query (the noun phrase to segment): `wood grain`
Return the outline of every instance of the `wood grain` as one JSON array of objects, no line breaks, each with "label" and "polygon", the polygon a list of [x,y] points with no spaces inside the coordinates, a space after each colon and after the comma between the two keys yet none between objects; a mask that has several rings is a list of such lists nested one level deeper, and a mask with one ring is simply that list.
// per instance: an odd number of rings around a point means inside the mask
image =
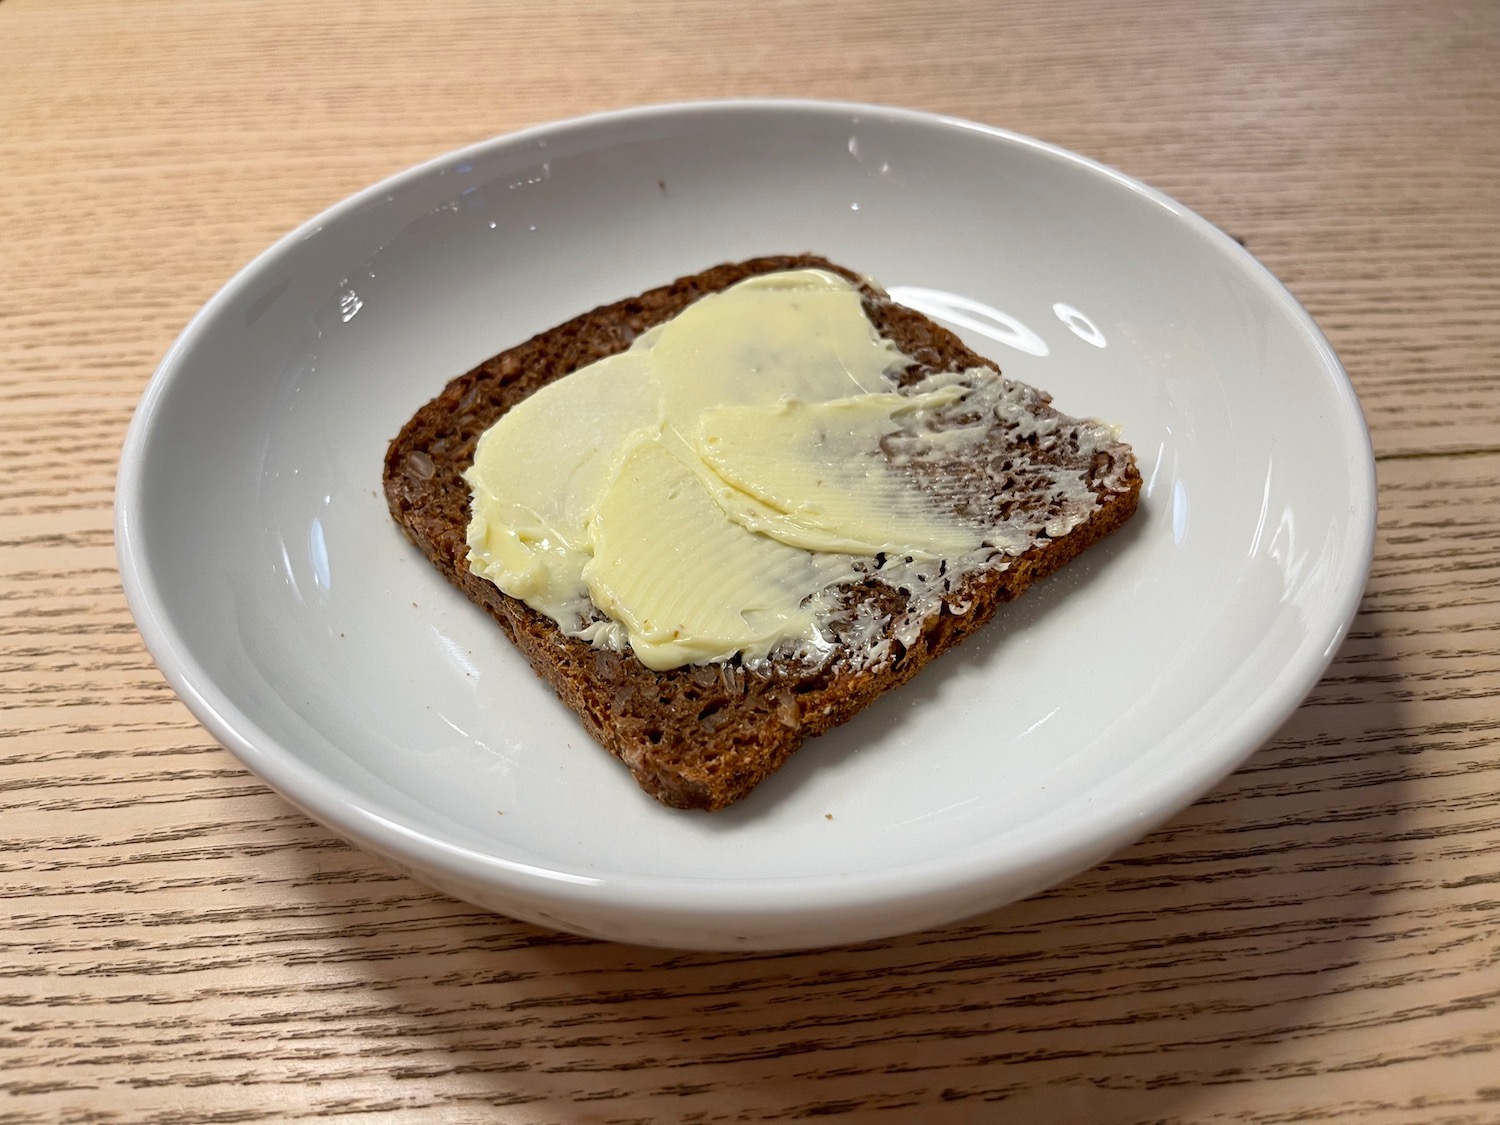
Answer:
[{"label": "wood grain", "polygon": [[[760,1122],[811,1118],[932,1122],[1496,1124],[1500,1111],[1500,5],[1477,2],[933,3],[668,0],[582,4],[3,0],[0,11],[0,845],[0,1125],[52,1122]],[[1172,193],[1244,241],[1310,308],[1345,361],[1363,401],[1379,460],[1382,509],[1376,559],[1359,619],[1324,681],[1266,749],[1204,801],[1114,860],[1046,894],[959,926],[848,949],[787,955],[667,954],[567,938],[470,910],[344,846],[265,789],[192,720],[145,655],[119,589],[111,533],[112,478],[125,425],[154,365],[194,310],[255,252],[311,214],[382,175],[469,141],[540,120],[644,101],[771,92],[892,102],[974,117],[1078,149]]]}]

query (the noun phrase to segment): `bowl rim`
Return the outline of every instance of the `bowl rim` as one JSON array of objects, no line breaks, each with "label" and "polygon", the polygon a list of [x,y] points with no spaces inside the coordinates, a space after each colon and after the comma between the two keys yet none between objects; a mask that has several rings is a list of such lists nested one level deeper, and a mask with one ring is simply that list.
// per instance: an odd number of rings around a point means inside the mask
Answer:
[{"label": "bowl rim", "polygon": [[[649,104],[575,116],[493,136],[425,160],[347,196],[282,236],[237,271],[193,316],[159,362],[134,412],[123,443],[115,489],[115,548],[126,599],[150,654],[174,690],[208,731],[264,782],[318,821],[396,862],[440,875],[499,888],[526,897],[637,911],[656,916],[717,914],[746,920],[768,914],[805,917],[899,901],[976,894],[1028,867],[1082,869],[1173,816],[1225,777],[1265,743],[1301,704],[1328,666],[1356,615],[1373,555],[1377,496],[1373,448],[1354,388],[1326,337],[1291,292],[1238,242],[1177,200],[1107,165],[1041,140],[964,118],[921,110],[838,100],[753,97]],[[1285,315],[1316,353],[1340,411],[1337,420],[1349,452],[1349,548],[1341,557],[1340,594],[1276,676],[1260,686],[1256,699],[1214,738],[1215,753],[1202,754],[1141,790],[1146,800],[1098,809],[1084,832],[1075,827],[1042,829],[998,852],[978,844],[926,862],[841,875],[739,876],[672,875],[545,868],[454,844],[394,816],[308,765],[240,710],[208,675],[168,616],[138,523],[144,504],[144,461],[159,410],[187,369],[182,360],[209,331],[221,312],[294,244],[409,185],[495,150],[616,126],[726,114],[879,118],[892,123],[982,136],[1002,145],[1019,147],[1138,194],[1165,208],[1238,268]]]}]

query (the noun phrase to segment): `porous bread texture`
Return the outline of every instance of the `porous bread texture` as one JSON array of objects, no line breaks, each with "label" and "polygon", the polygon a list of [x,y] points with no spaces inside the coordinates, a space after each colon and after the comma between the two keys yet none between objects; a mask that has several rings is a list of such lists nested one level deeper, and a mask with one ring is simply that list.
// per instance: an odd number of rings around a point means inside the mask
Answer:
[{"label": "porous bread texture", "polygon": [[[477,440],[500,416],[538,388],[630,345],[637,336],[703,297],[754,275],[803,268],[829,269],[859,286],[874,327],[915,362],[899,381],[908,386],[935,372],[994,367],[942,327],[898,304],[850,271],[816,256],[798,254],[723,264],[581,315],[508,350],[455,379],[414,415],[388,447],[383,482],[390,511],[411,541],[466,595],[490,614],[593,737],[625,764],[645,791],[678,808],[721,809],[745,796],[786,761],[804,740],[841,724],[989,621],[999,607],[1124,523],[1136,509],[1141,481],[1131,450],[1099,424],[1061,416],[1044,392],[1008,381],[1007,394],[1023,402],[1029,425],[995,425],[993,435],[961,465],[942,465],[944,503],[957,493],[1004,516],[1029,511],[1037,528],[1025,550],[958,570],[932,613],[903,622],[911,596],[874,574],[844,592],[844,613],[828,627],[836,645],[822,660],[778,658],[750,667],[738,660],[652,672],[629,653],[604,650],[563,634],[557,624],[469,570],[466,538],[471,494],[461,474],[471,465]],[[1046,531],[1058,503],[1043,484],[1059,471],[1081,474],[1095,502],[1076,524],[1055,538]],[[955,491],[955,478],[972,484]]]}]

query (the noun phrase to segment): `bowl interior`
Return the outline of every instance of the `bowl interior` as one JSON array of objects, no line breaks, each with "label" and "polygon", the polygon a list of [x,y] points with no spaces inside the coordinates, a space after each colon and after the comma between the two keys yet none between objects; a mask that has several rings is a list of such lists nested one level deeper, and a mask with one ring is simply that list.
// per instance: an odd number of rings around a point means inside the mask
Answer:
[{"label": "bowl interior", "polygon": [[[1287,294],[1231,241],[1162,197],[1078,159],[1024,139],[921,115],[838,106],[748,104],[667,108],[588,119],[489,142],[375,186],[280,242],[225,288],[167,357],[134,427],[122,477],[122,557],[145,634],[176,685],[221,738],[292,798],[326,819],[361,819],[428,864],[455,847],[513,879],[568,879],[625,890],[706,883],[767,903],[797,884],[829,901],[949,876],[1031,889],[1067,856],[1096,858],[1196,796],[1250,753],[1313,685],[1354,610],[1370,549],[1369,453],[1356,402],[1325,343]],[[386,512],[379,482],[385,443],[454,374],[578,312],[724,260],[812,250],[857,269],[946,322],[1011,375],[1050,390],[1063,410],[1110,420],[1135,447],[1147,485],[1133,525],[1003,611],[993,627],[837,732],[813,742],[741,805],[714,815],[672,811],[647,798],[559,704],[494,626],[409,547]]]}]

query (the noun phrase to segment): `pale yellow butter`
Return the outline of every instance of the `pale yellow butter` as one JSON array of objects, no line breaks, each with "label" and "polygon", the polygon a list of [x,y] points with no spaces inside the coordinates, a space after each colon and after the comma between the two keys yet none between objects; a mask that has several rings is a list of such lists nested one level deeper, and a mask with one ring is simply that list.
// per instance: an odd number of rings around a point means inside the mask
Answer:
[{"label": "pale yellow butter", "polygon": [[725,405],[771,405],[784,398],[818,402],[894,389],[886,373],[910,363],[893,344],[877,335],[864,312],[859,292],[839,275],[817,270],[798,270],[754,277],[694,303],[660,329],[650,346],[654,368],[662,390],[662,416],[687,436],[704,410]]},{"label": "pale yellow butter", "polygon": [[473,466],[464,474],[473,491],[467,536],[471,570],[571,630],[592,614],[581,571],[593,553],[585,527],[603,488],[613,474],[618,453],[630,435],[657,422],[659,394],[644,352],[629,351],[596,363],[543,388],[514,407],[479,439]]},{"label": "pale yellow butter", "polygon": [[637,340],[632,348],[552,383],[511,410],[482,436],[466,479],[474,492],[468,541],[471,569],[559,623],[565,632],[613,649],[628,646],[653,669],[768,653],[788,640],[816,650],[839,585],[862,576],[859,558],[885,552],[937,559],[979,548],[984,532],[938,509],[882,450],[882,440],[966,393],[964,386],[942,385],[924,393],[895,393],[894,374],[911,362],[874,331],[855,287],[831,272],[800,270],[754,278],[702,300]]},{"label": "pale yellow butter", "polygon": [[669,427],[632,441],[621,458],[616,475],[600,497],[588,527],[594,555],[582,571],[594,605],[626,628],[632,650],[647,666],[659,669],[720,659],[738,652],[752,658],[763,656],[786,637],[811,638],[819,608],[818,595],[848,572],[848,557],[797,549],[729,521],[699,480],[695,455]]},{"label": "pale yellow butter", "polygon": [[721,406],[702,413],[694,442],[699,457],[724,486],[715,496],[731,519],[787,544],[809,550],[866,555],[901,553],[935,557],[973,551],[983,539],[982,531],[936,511],[931,497],[918,491],[881,448],[882,438],[903,428],[903,417],[955,401],[960,392],[957,387],[914,397],[884,391],[817,404],[788,399],[770,407]]}]

